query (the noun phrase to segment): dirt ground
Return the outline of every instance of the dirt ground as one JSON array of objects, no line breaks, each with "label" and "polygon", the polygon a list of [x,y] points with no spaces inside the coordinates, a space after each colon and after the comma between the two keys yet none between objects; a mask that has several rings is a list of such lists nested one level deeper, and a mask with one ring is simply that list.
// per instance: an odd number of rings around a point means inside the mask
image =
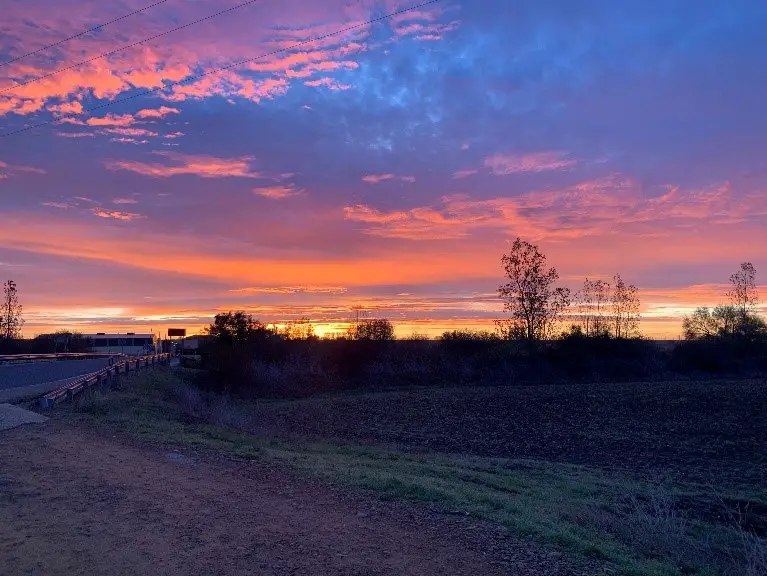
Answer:
[{"label": "dirt ground", "polygon": [[112,575],[277,574],[365,575],[390,574],[447,574],[580,575],[603,573],[593,569],[575,568],[561,555],[513,538],[503,531],[467,518],[439,514],[422,507],[380,501],[370,496],[302,480],[257,464],[233,461],[213,456],[173,453],[53,420],[44,424],[29,425],[0,433],[0,573],[6,575],[108,574]]},{"label": "dirt ground", "polygon": [[498,457],[535,459],[667,475],[671,478],[726,485],[765,486],[767,477],[767,381],[686,382],[502,387],[409,390],[389,393],[333,395],[288,402],[266,402],[255,405],[250,414],[249,431],[260,436],[396,445],[408,449]]}]

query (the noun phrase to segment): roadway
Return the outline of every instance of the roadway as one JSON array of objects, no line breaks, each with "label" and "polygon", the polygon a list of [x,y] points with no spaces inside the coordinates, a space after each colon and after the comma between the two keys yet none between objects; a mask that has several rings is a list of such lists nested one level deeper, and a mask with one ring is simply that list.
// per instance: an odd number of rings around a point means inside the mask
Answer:
[{"label": "roadway", "polygon": [[0,365],[0,402],[11,401],[14,397],[47,392],[50,387],[54,388],[70,379],[99,370],[109,364],[109,358],[98,358],[98,359],[43,361],[19,364],[6,364]]}]

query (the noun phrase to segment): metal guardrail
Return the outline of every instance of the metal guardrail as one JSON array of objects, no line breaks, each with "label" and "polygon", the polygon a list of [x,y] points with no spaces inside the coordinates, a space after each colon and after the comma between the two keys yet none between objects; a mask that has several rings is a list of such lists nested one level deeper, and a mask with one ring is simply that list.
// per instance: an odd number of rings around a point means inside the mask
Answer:
[{"label": "metal guardrail", "polygon": [[114,376],[125,373],[138,370],[143,366],[147,368],[157,365],[168,363],[173,355],[167,353],[133,358],[128,358],[97,371],[87,374],[46,394],[40,398],[40,408],[50,409],[58,402],[71,399],[77,394],[95,385],[103,382]]},{"label": "metal guardrail", "polygon": [[37,361],[56,360],[76,360],[97,359],[113,357],[125,357],[125,354],[111,353],[57,353],[55,354],[30,354],[8,355],[0,355],[0,364],[15,363],[25,363]]}]

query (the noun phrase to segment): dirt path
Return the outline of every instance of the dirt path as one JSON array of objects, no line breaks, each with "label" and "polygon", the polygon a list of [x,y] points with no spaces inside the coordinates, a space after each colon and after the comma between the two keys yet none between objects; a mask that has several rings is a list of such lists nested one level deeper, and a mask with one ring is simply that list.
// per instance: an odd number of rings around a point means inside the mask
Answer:
[{"label": "dirt path", "polygon": [[113,575],[278,574],[366,575],[387,574],[467,574],[566,575],[595,573],[570,568],[561,556],[513,539],[499,530],[465,519],[433,513],[422,508],[391,503],[294,478],[262,466],[207,457],[197,459],[145,447],[52,421],[0,433],[0,573],[6,575],[109,574]]}]

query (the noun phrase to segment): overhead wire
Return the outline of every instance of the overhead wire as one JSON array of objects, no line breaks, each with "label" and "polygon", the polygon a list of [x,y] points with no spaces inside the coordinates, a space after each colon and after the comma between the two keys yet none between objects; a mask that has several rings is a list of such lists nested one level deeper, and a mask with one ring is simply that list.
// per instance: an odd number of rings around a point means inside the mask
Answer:
[{"label": "overhead wire", "polygon": [[240,60],[230,64],[209,70],[197,75],[186,78],[182,80],[169,82],[161,86],[144,90],[138,93],[85,109],[78,113],[65,114],[59,117],[1,134],[0,138],[4,138],[56,123],[69,118],[73,118],[125,102],[162,91],[174,86],[187,84],[208,76],[234,68],[274,55],[294,49],[307,44],[335,36],[397,16],[404,13],[411,12],[442,1],[443,0],[427,0],[427,1],[374,18],[363,22],[348,26],[339,30],[321,35],[253,57]]},{"label": "overhead wire", "polygon": [[43,75],[24,81],[15,83],[15,85],[0,89],[0,94],[41,81],[66,71],[74,69],[97,60],[105,58],[137,46],[178,31],[217,17],[251,5],[260,0],[248,0],[237,5],[163,32],[104,53]]},{"label": "overhead wire", "polygon": [[44,51],[58,46],[72,40],[86,35],[99,30],[120,21],[135,15],[146,11],[159,5],[166,3],[169,0],[159,0],[159,1],[101,24],[89,29],[38,49],[24,54],[7,61],[0,63],[0,67],[6,66],[29,56],[37,54]]}]

